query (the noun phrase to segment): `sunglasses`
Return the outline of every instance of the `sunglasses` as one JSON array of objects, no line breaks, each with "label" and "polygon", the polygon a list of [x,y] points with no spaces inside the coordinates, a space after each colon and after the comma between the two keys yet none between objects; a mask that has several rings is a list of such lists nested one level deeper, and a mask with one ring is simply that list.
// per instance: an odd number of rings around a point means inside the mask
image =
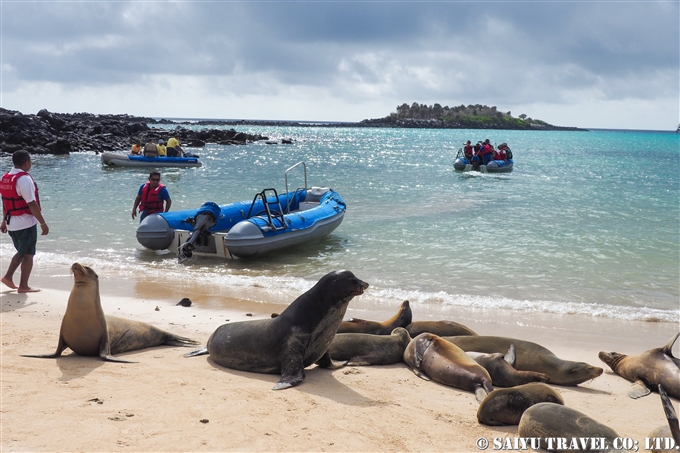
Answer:
[{"label": "sunglasses", "polygon": [[159,182],[160,180],[160,178],[152,178],[149,180]]}]

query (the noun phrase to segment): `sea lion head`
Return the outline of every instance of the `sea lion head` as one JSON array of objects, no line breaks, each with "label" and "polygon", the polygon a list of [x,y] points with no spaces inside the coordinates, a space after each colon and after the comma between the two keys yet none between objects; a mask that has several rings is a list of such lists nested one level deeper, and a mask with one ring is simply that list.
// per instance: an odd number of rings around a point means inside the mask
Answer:
[{"label": "sea lion head", "polygon": [[602,351],[598,353],[598,357],[614,371],[620,362],[623,359],[628,356],[626,355],[615,352],[608,352]]},{"label": "sea lion head", "polygon": [[[584,362],[565,362],[563,370],[564,374],[559,381],[559,385],[576,385],[593,379],[599,376],[604,372],[603,368],[590,365]],[[558,382],[556,378],[554,382]]]},{"label": "sea lion head", "polygon": [[76,262],[72,265],[71,270],[74,276],[75,283],[88,283],[94,281],[98,281],[98,276],[94,270],[87,266],[82,265]]},{"label": "sea lion head", "polygon": [[369,284],[359,279],[349,270],[334,271],[321,278],[317,284],[322,286],[327,294],[331,295],[337,304],[341,305],[346,303],[354,297],[362,294],[368,288]]}]

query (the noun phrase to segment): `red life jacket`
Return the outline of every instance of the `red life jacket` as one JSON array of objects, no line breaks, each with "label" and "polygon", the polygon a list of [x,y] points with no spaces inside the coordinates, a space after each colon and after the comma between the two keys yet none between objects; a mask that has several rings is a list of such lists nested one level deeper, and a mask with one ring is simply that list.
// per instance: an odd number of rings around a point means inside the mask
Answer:
[{"label": "red life jacket", "polygon": [[[17,191],[16,185],[20,177],[26,175],[33,179],[29,173],[23,171],[13,174],[7,173],[3,175],[0,181],[0,193],[2,197],[3,208],[7,221],[10,216],[18,216],[26,214],[32,214],[27,203]],[[40,208],[40,203],[38,193],[38,187],[33,180],[35,187],[35,198],[38,205]]]},{"label": "red life jacket", "polygon": [[499,148],[498,151],[494,151],[493,154],[493,159],[496,160],[505,160],[506,156],[506,153],[504,149],[503,148]]},{"label": "red life jacket", "polygon": [[471,157],[473,154],[473,147],[470,145],[465,145],[464,148],[464,153],[466,157]]},{"label": "red life jacket", "polygon": [[146,182],[144,187],[142,189],[141,198],[141,202],[139,206],[140,212],[145,211],[147,215],[164,211],[163,200],[159,199],[159,194],[161,189],[165,187],[163,184],[159,184],[155,189],[150,189],[150,182]]}]

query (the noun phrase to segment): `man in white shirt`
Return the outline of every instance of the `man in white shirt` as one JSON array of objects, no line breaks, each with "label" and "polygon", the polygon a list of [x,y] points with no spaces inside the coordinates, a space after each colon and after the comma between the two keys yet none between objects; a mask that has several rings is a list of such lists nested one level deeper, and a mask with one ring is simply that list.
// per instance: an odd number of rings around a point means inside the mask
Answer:
[{"label": "man in white shirt", "polygon": [[[32,288],[27,284],[33,267],[33,259],[36,252],[37,234],[37,224],[41,225],[41,234],[46,235],[50,232],[41,212],[37,186],[28,172],[32,165],[30,154],[22,150],[13,153],[12,157],[14,168],[2,176],[0,183],[0,192],[2,196],[3,210],[3,218],[0,227],[0,232],[9,233],[17,253],[12,257],[8,270],[1,280],[3,284],[22,293],[36,292],[41,290]],[[21,272],[20,282],[18,288],[13,281],[14,272],[20,268]]]}]

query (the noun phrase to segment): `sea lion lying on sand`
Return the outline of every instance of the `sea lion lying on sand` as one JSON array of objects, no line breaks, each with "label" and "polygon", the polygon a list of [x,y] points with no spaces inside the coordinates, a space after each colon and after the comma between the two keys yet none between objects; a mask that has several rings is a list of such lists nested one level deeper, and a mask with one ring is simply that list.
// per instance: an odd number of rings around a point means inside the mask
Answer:
[{"label": "sea lion lying on sand", "polygon": [[635,399],[649,394],[652,390],[656,390],[661,384],[671,397],[680,399],[680,360],[674,357],[672,353],[672,348],[680,333],[680,332],[671,338],[664,347],[651,349],[640,354],[631,356],[614,352],[609,353],[601,351],[598,356],[605,363],[618,375],[634,383],[633,387],[627,395]]},{"label": "sea lion lying on sand", "polygon": [[75,262],[71,268],[74,278],[74,284],[69,297],[67,307],[62,321],[57,349],[53,354],[37,355],[22,355],[26,357],[51,358],[59,357],[67,347],[77,354],[88,356],[98,356],[107,361],[134,363],[113,357],[115,354],[162,345],[177,346],[186,346],[199,344],[196,341],[167,332],[145,323],[112,316],[104,315],[101,305],[98,276],[91,268]]},{"label": "sea lion lying on sand", "polygon": [[359,333],[379,335],[390,335],[396,327],[405,327],[412,322],[412,312],[410,306],[409,301],[405,300],[396,314],[387,320],[382,322],[370,321],[357,318],[351,318],[345,321],[342,321],[336,333]]},{"label": "sea lion lying on sand", "polygon": [[329,351],[332,358],[336,360],[348,360],[347,365],[355,366],[360,365],[389,365],[403,361],[403,353],[411,338],[406,330],[402,327],[398,327],[393,330],[392,335],[379,335],[356,333],[348,333],[336,334],[330,346]]}]

